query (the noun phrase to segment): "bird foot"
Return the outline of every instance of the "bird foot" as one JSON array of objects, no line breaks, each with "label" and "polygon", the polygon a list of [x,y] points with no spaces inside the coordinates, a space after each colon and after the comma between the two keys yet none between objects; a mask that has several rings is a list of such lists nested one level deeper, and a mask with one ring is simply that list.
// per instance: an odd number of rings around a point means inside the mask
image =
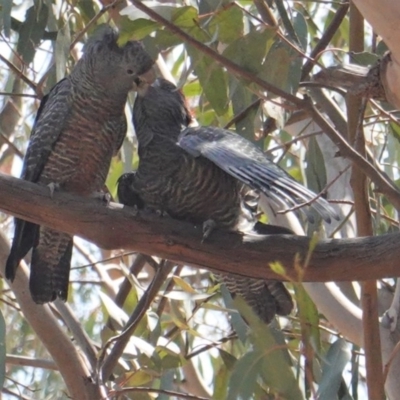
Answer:
[{"label": "bird foot", "polygon": [[113,200],[113,199],[112,195],[108,192],[98,191],[94,191],[96,192],[91,193],[90,197],[96,199],[97,199],[105,203],[108,207]]},{"label": "bird foot", "polygon": [[155,214],[159,217],[164,217],[168,216],[168,213],[165,211],[161,209],[155,209],[157,210],[153,210]]},{"label": "bird foot", "polygon": [[60,184],[58,183],[52,182],[47,185],[50,191],[50,197],[53,198],[54,193],[57,189],[57,192],[60,188]]},{"label": "bird foot", "polygon": [[109,205],[113,199],[110,193],[104,193],[103,195],[103,199],[102,199],[106,204],[108,207]]},{"label": "bird foot", "polygon": [[217,225],[215,221],[211,219],[204,221],[203,225],[202,230],[203,228],[203,234],[202,243],[208,238]]},{"label": "bird foot", "polygon": [[136,205],[135,205],[131,208],[134,208],[138,210],[139,211],[141,211],[146,214],[158,216],[156,217],[168,217],[169,215],[166,211],[161,209],[157,209],[145,206],[143,208],[139,207]]}]

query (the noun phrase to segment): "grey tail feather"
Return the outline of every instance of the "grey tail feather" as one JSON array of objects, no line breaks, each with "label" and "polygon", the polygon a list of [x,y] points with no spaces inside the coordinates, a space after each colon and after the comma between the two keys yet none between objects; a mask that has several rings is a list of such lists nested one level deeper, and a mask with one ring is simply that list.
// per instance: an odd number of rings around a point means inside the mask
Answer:
[{"label": "grey tail feather", "polygon": [[62,254],[57,265],[53,265],[41,259],[39,251],[36,247],[33,248],[31,266],[30,282],[29,283],[31,295],[35,303],[41,304],[53,301],[58,298],[66,302],[68,294],[70,266],[72,254],[73,241],[71,237],[65,250]]},{"label": "grey tail feather", "polygon": [[289,315],[293,308],[293,301],[291,296],[289,292],[283,283],[278,281],[265,281],[266,286],[275,301],[276,309],[276,314],[283,316]]},{"label": "grey tail feather", "polygon": [[39,226],[35,224],[25,221],[21,219],[15,218],[15,232],[10,253],[7,259],[6,264],[5,271],[7,279],[13,281],[15,277],[16,271],[20,262],[26,255],[29,251],[35,244],[38,236]]},{"label": "grey tail feather", "polygon": [[293,308],[293,302],[290,294],[282,282],[274,281],[267,281],[250,278],[240,277],[240,276],[228,274],[220,276],[223,282],[225,283],[233,298],[238,295],[242,297],[260,319],[266,323],[270,323],[276,314],[281,315],[288,315]]}]

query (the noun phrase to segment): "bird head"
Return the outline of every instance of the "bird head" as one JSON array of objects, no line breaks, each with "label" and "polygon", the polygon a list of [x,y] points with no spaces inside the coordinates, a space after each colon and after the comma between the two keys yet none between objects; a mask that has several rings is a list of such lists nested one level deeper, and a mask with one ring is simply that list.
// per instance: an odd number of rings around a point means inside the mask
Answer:
[{"label": "bird head", "polygon": [[111,94],[115,90],[118,94],[122,91],[126,93],[136,88],[136,81],[139,79],[145,82],[152,83],[155,79],[155,74],[153,69],[154,61],[145,50],[140,42],[134,41],[129,41],[123,46],[118,46],[118,36],[117,32],[107,25],[103,25],[95,32],[84,47],[84,54],[81,60],[82,68],[91,80],[100,85]]},{"label": "bird head", "polygon": [[167,80],[162,78],[158,78],[151,84],[142,81],[138,82],[137,93],[133,114],[135,127],[144,122],[147,126],[154,125],[154,128],[168,126],[174,131],[179,131],[183,128],[188,126],[192,121],[192,116],[183,93],[174,84]]}]

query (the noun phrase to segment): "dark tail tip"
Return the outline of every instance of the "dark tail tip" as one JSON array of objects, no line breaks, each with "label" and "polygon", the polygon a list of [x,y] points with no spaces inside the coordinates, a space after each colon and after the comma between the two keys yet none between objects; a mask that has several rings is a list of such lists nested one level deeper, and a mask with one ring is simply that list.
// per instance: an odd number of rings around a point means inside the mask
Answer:
[{"label": "dark tail tip", "polygon": [[35,247],[33,248],[31,264],[31,271],[29,283],[30,291],[33,301],[38,304],[42,304],[54,301],[57,297],[66,302],[68,296],[69,280],[70,265],[72,253],[73,242],[71,237],[57,264],[55,265],[48,262],[42,257],[40,257],[40,251]]},{"label": "dark tail tip", "polygon": [[6,279],[12,282],[14,281],[16,273],[17,268],[19,264],[19,260],[16,260],[14,254],[11,250],[10,254],[7,259],[5,269],[5,273]]}]

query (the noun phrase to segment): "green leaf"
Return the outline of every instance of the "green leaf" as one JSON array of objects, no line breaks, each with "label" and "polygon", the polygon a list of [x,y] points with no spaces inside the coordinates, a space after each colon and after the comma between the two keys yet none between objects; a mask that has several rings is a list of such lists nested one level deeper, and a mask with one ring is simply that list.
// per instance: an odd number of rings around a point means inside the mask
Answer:
[{"label": "green leaf", "polygon": [[303,338],[306,338],[310,342],[312,346],[317,352],[321,352],[321,342],[319,326],[319,314],[317,309],[314,303],[309,296],[301,284],[293,284],[296,296],[296,300],[298,307],[299,314],[301,327],[303,334]]},{"label": "green leaf", "polygon": [[30,64],[33,60],[35,53],[35,49],[40,42],[43,36],[47,22],[48,16],[48,8],[45,4],[41,4],[41,6],[33,6],[28,9],[25,16],[25,20],[20,27],[19,35],[17,47],[17,51],[22,57],[26,64]]},{"label": "green leaf", "polygon": [[2,0],[1,5],[2,26],[4,31],[5,36],[8,38],[10,37],[11,23],[11,13],[13,2],[12,0]]},{"label": "green leaf", "polygon": [[370,66],[376,64],[379,59],[379,56],[373,53],[367,52],[359,52],[361,53],[350,52],[349,54],[351,62],[362,66]]},{"label": "green leaf", "polygon": [[273,262],[269,263],[269,265],[272,271],[280,275],[285,275],[286,273],[286,271],[284,267],[281,263],[277,261],[278,262]]},{"label": "green leaf", "polygon": [[69,55],[71,40],[69,25],[67,22],[58,32],[56,41],[55,50],[56,77],[57,81],[64,79],[67,62]]},{"label": "green leaf", "polygon": [[236,307],[236,300],[237,299],[233,300],[231,295],[225,285],[221,285],[221,294],[230,315],[230,321],[241,342],[244,343],[247,341],[248,327],[239,313],[239,312],[235,311]]},{"label": "green leaf", "polygon": [[308,31],[307,23],[302,13],[298,12],[297,12],[294,19],[294,23],[293,25],[301,46],[302,51],[306,51],[307,47]]},{"label": "green leaf", "polygon": [[310,189],[317,193],[324,189],[327,183],[327,179],[324,158],[318,143],[315,137],[311,137],[309,141],[308,150],[306,158],[307,166],[305,171],[308,185]]},{"label": "green leaf", "polygon": [[141,18],[134,21],[131,20],[127,17],[122,17],[119,24],[119,41],[121,44],[125,43],[130,40],[140,40],[154,32],[160,28],[160,26],[157,22],[147,19]]},{"label": "green leaf", "polygon": [[230,374],[228,368],[224,366],[221,366],[218,370],[218,371],[214,377],[214,390],[212,398],[216,400],[225,399],[227,398],[227,393]]},{"label": "green leaf", "polygon": [[77,1],[76,6],[78,6],[81,11],[81,13],[87,22],[91,20],[96,14],[96,10],[95,12],[94,5],[95,3],[91,0],[81,0]]},{"label": "green leaf", "polygon": [[[152,4],[147,4],[148,7],[168,21],[172,21],[171,20],[173,13],[177,8],[177,6],[165,5],[159,5],[156,3]],[[122,10],[120,14],[124,16],[126,15],[130,19],[134,21],[141,18],[146,19],[152,19],[146,13],[136,8],[136,7],[132,5],[126,7]]]},{"label": "green leaf", "polygon": [[227,88],[226,75],[221,67],[212,59],[204,55],[197,50],[190,46],[187,49],[192,61],[194,71],[197,75],[206,97],[218,115],[224,115],[228,109],[229,103],[227,93]]},{"label": "green leaf", "polygon": [[198,96],[200,95],[202,90],[199,82],[196,80],[197,81],[190,82],[183,86],[182,90],[184,95],[187,97],[191,97]]},{"label": "green leaf", "polygon": [[265,30],[261,32],[254,31],[234,41],[227,47],[223,53],[223,55],[240,66],[247,71],[254,74],[258,74],[263,68],[263,61],[272,43],[273,38],[275,37],[275,33],[270,30]]},{"label": "green leaf", "polygon": [[[238,115],[249,107],[258,97],[248,90],[236,77],[230,76],[229,79],[229,89],[234,115]],[[250,141],[259,146],[260,142],[255,142],[255,130],[254,121],[259,105],[258,107],[254,107],[247,111],[243,118],[235,123],[236,132]]]},{"label": "green leaf", "polygon": [[182,39],[176,35],[169,31],[165,30],[158,30],[155,35],[155,37],[144,37],[143,42],[147,52],[154,58],[155,55],[158,55],[158,53],[171,47],[177,46],[182,43]]},{"label": "green leaf", "polygon": [[[306,164],[305,173],[307,180],[308,187],[313,191],[317,193],[324,189],[327,183],[327,177],[324,158],[320,148],[317,141],[315,137],[310,137],[309,143],[308,150],[306,154]],[[315,222],[314,226],[318,224],[318,221],[321,221],[321,218],[315,210],[311,209],[308,211],[313,215]],[[308,234],[315,228],[313,226],[309,226],[310,230]]]},{"label": "green leaf", "polygon": [[197,292],[193,287],[180,277],[175,275],[172,278],[176,285],[186,292],[192,294],[197,294]]},{"label": "green leaf", "polygon": [[109,296],[104,293],[100,292],[99,294],[101,302],[107,312],[108,316],[114,320],[119,326],[119,328],[122,328],[128,320],[128,315],[118,306],[115,303]]},{"label": "green leaf", "polygon": [[290,66],[293,60],[291,59],[290,50],[288,46],[280,41],[276,41],[270,50],[263,64],[263,71],[260,77],[270,83],[279,88],[284,90],[288,90],[290,86],[289,80]]},{"label": "green leaf", "polygon": [[324,361],[323,372],[318,391],[318,398],[325,399],[333,399],[337,398],[337,394],[341,383],[343,370],[351,358],[350,345],[343,339],[339,339],[331,345],[326,356]]},{"label": "green leaf", "polygon": [[[284,344],[268,325],[264,324],[254,313],[252,309],[246,304],[244,300],[238,297],[234,301],[237,308],[244,317],[251,329],[251,333],[250,337],[254,345],[256,356],[251,358],[253,364],[248,366],[253,368],[251,373],[260,375],[267,386],[275,393],[277,398],[281,398],[287,400],[299,400],[304,398],[301,392],[291,367],[290,358]],[[245,374],[247,370],[243,369],[241,374]]]},{"label": "green leaf", "polygon": [[180,303],[174,300],[171,300],[170,303],[171,311],[169,315],[177,327],[182,330],[187,330],[190,328],[189,327],[186,320],[179,307]]},{"label": "green leaf", "polygon": [[253,394],[256,386],[258,377],[262,368],[262,357],[258,351],[250,351],[237,361],[229,381],[228,399],[240,399],[244,400],[253,398]]},{"label": "green leaf", "polygon": [[232,371],[237,361],[237,358],[231,354],[222,349],[218,349],[219,353],[224,364],[226,368],[230,371]]},{"label": "green leaf", "polygon": [[117,182],[121,175],[123,174],[124,170],[124,166],[121,160],[117,158],[114,157],[112,160],[109,172],[106,181],[106,185],[111,194],[114,199],[117,197]]},{"label": "green leaf", "polygon": [[291,21],[290,21],[288,13],[284,4],[282,0],[275,0],[275,2],[276,6],[281,18],[288,37],[289,37],[291,42],[292,42],[296,45],[299,45],[300,43],[299,39],[293,26]]},{"label": "green leaf", "polygon": [[163,369],[168,369],[177,368],[181,366],[182,364],[180,357],[176,355],[166,354],[162,359],[162,364],[161,364]]},{"label": "green leaf", "polygon": [[198,13],[195,7],[189,6],[179,7],[173,11],[171,21],[177,26],[183,29],[190,29],[194,27],[194,26],[198,26]]},{"label": "green leaf", "polygon": [[218,40],[224,43],[230,43],[234,40],[242,36],[244,29],[243,18],[243,14],[241,10],[237,7],[232,6],[228,8],[224,8],[217,10],[208,25],[208,28],[212,36],[216,36]]},{"label": "green leaf", "polygon": [[[134,372],[131,372],[133,371],[128,372],[125,377],[124,375],[120,376],[120,379],[123,384],[127,386],[141,386],[145,385],[154,380],[154,377],[152,373],[151,375],[151,371],[138,370]],[[136,393],[135,395],[135,400],[140,398],[138,397]],[[144,398],[149,398],[148,396]]]}]

